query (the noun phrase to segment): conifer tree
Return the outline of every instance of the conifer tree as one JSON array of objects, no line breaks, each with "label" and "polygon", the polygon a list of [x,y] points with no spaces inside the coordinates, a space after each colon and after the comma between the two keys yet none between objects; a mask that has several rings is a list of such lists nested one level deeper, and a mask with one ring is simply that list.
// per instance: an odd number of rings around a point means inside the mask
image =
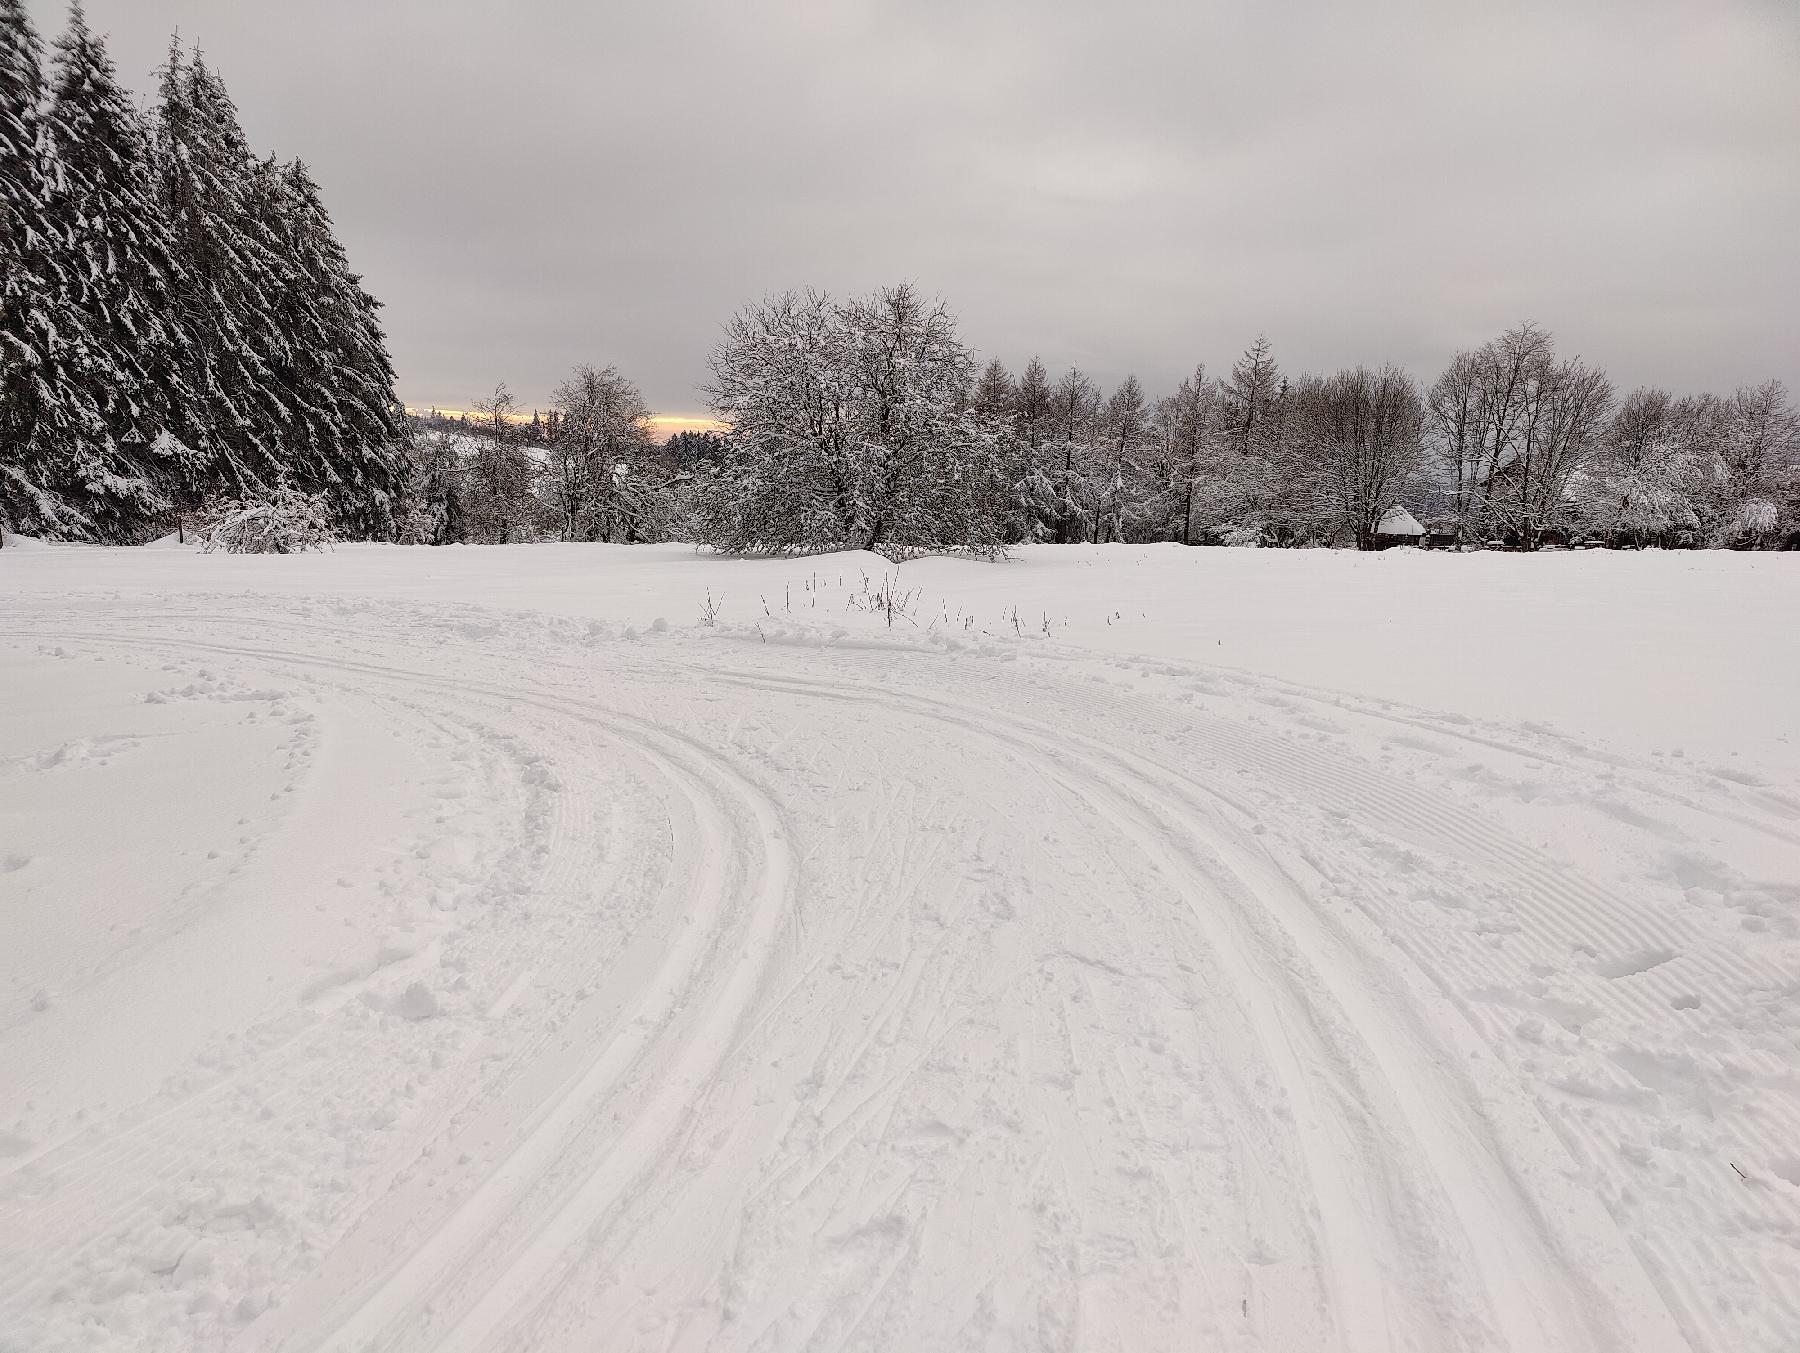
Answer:
[{"label": "conifer tree", "polygon": [[181,322],[190,336],[185,382],[196,400],[184,440],[202,455],[202,470],[194,489],[201,495],[254,493],[280,482],[290,414],[281,376],[290,340],[282,328],[277,301],[283,284],[283,263],[253,196],[267,176],[260,177],[227,92],[197,53],[189,62],[175,45],[161,73],[157,145],[160,196],[181,261]]},{"label": "conifer tree", "polygon": [[327,491],[342,522],[357,535],[388,535],[393,526],[393,503],[401,472],[396,447],[402,413],[394,390],[395,375],[378,317],[379,304],[361,285],[333,231],[319,191],[304,164],[296,161],[274,169],[276,179],[274,235],[285,258],[287,283],[281,305],[284,326],[291,338],[285,384],[291,390],[295,432],[311,450],[316,466],[310,473],[289,472],[314,491]]},{"label": "conifer tree", "polygon": [[172,507],[169,495],[191,475],[189,456],[177,438],[165,435],[174,413],[192,403],[180,371],[187,340],[174,315],[178,269],[152,184],[147,128],[119,83],[103,44],[88,28],[79,2],[72,6],[68,29],[55,45],[51,99],[45,123],[56,171],[49,195],[49,212],[64,249],[64,311],[84,332],[77,378],[100,420],[89,436],[70,436],[64,448],[84,489],[83,509],[101,540],[131,540],[154,530]]},{"label": "conifer tree", "polygon": [[69,448],[101,433],[101,419],[75,376],[86,346],[77,318],[66,307],[68,241],[52,220],[48,206],[55,175],[42,120],[43,85],[40,42],[20,0],[0,0],[0,519],[9,529],[57,537],[88,538],[96,527],[83,508],[82,482]]}]

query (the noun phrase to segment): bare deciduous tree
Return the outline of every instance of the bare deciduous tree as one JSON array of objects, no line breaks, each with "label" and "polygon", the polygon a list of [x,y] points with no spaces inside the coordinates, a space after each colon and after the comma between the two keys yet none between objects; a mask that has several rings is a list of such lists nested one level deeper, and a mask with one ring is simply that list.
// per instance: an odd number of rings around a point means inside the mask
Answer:
[{"label": "bare deciduous tree", "polygon": [[647,459],[652,443],[649,428],[650,412],[637,387],[614,368],[581,365],[553,393],[557,416],[557,434],[550,447],[552,494],[562,519],[565,538],[626,542],[644,538],[646,516],[654,486],[646,481]]},{"label": "bare deciduous tree", "polygon": [[1677,399],[1664,389],[1640,388],[1623,400],[1590,466],[1582,502],[1587,528],[1610,542],[1639,546],[1696,542],[1701,525],[1695,499],[1704,482],[1702,452],[1705,429],[1716,422],[1711,412],[1717,402],[1710,399]]},{"label": "bare deciduous tree", "polygon": [[1547,530],[1567,523],[1570,483],[1601,442],[1614,397],[1606,375],[1578,360],[1558,361],[1551,336],[1528,322],[1506,332],[1479,349],[1458,354],[1431,389],[1427,402],[1428,439],[1443,470],[1459,539],[1495,533],[1525,549],[1537,548]]},{"label": "bare deciduous tree", "polygon": [[1349,531],[1359,549],[1373,549],[1380,519],[1396,502],[1419,465],[1423,404],[1411,376],[1391,363],[1379,369],[1357,367],[1327,379],[1305,381],[1297,399],[1302,438],[1316,458],[1330,518]]},{"label": "bare deciduous tree", "polygon": [[494,543],[509,543],[535,526],[542,508],[534,494],[538,465],[520,444],[515,420],[516,401],[503,382],[487,396],[475,402],[474,411],[480,418],[470,425],[479,432],[469,438],[469,456],[461,474],[465,488],[461,496],[469,539]]},{"label": "bare deciduous tree", "polygon": [[1781,529],[1785,506],[1790,524],[1800,509],[1800,412],[1791,405],[1786,387],[1779,380],[1740,389],[1720,403],[1714,438],[1719,505],[1718,542],[1746,548],[1771,543]]}]

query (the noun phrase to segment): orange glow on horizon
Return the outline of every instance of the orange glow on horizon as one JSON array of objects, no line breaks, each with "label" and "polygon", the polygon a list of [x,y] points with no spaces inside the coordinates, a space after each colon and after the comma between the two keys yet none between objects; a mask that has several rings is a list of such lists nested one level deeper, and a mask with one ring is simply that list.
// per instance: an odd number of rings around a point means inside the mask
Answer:
[{"label": "orange glow on horizon", "polygon": [[[703,415],[656,414],[646,420],[654,440],[660,443],[680,432],[724,432],[728,425],[716,419]],[[450,418],[486,419],[491,415],[470,410],[440,406],[405,406],[406,413],[418,418],[433,414]],[[541,416],[543,411],[515,411],[507,416],[507,421],[518,424],[529,424],[534,416]]]},{"label": "orange glow on horizon", "polygon": [[728,425],[716,419],[700,415],[672,415],[654,415],[648,420],[657,441],[664,441],[679,432],[725,432]]}]

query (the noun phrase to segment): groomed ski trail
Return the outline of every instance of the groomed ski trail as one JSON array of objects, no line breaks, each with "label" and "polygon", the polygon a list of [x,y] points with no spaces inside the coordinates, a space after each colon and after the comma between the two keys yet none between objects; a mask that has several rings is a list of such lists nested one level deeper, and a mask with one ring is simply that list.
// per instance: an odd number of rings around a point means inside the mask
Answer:
[{"label": "groomed ski trail", "polygon": [[[65,644],[122,681],[183,682],[207,701],[270,690],[320,747],[384,738],[425,749],[414,774],[512,815],[432,808],[387,888],[413,921],[393,956],[304,984],[298,1015],[273,1020],[221,1074],[166,1091],[149,1112],[104,1113],[0,1166],[0,1224],[39,1240],[0,1291],[0,1333],[31,1344],[311,1350],[606,1348],[1105,1347],[1588,1349],[1773,1348],[1800,1285],[1767,1247],[1722,1260],[1722,1235],[1643,1229],[1618,1202],[1638,1162],[1613,1136],[1643,1096],[1570,1104],[1563,1080],[1527,1075],[1512,1044],[1517,1010],[1574,1011],[1538,954],[1570,949],[1610,975],[1569,1025],[1670,1029],[1785,976],[1559,861],[1477,800],[1446,796],[1284,721],[1384,724],[1475,741],[1460,725],[1184,668],[1158,674],[1220,694],[1201,709],[1096,680],[1078,653],[1036,664],[808,632],[632,636],[473,607],[219,596],[205,606],[54,602],[10,617],[0,642],[23,654]],[[1788,848],[1794,828],[1778,793],[1717,794],[1636,765],[1644,800]],[[335,1064],[351,1086],[403,1054],[418,1083],[326,1166],[331,1133],[305,1089]],[[1420,880],[1503,909],[1507,929],[1412,929],[1381,911],[1395,860]],[[1800,1102],[1773,1084],[1755,1111],[1726,1120],[1753,1169],[1800,1129]],[[1749,1265],[1762,1306],[1707,1307],[1705,1263]],[[71,1010],[171,951],[152,943],[68,993]],[[227,1164],[268,1184],[197,1210],[204,1169]],[[309,742],[285,753],[293,785],[329,771]],[[280,1203],[327,1168],[341,1200]],[[1756,1199],[1772,1236],[1789,1213],[1779,1188]],[[154,1276],[124,1314],[121,1281],[135,1262]],[[301,858],[277,815],[257,848]],[[175,925],[175,944],[229,915],[213,907]],[[69,1320],[71,1295],[117,1315]],[[1482,755],[1536,755],[1490,736]],[[1619,1066],[1656,1069],[1621,1043]]]}]

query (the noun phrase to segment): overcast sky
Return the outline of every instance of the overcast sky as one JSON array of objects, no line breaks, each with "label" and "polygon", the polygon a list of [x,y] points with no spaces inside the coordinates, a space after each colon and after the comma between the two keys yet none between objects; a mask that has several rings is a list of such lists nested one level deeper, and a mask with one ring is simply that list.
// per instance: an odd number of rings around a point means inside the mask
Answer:
[{"label": "overcast sky", "polygon": [[[1132,370],[1159,393],[1199,361],[1220,372],[1261,331],[1290,371],[1394,358],[1428,379],[1452,351],[1529,316],[1628,385],[1650,381],[1692,390],[1800,375],[1800,11],[1797,0],[1425,0],[1417,4],[1100,0],[1049,3],[496,0],[88,0],[126,79],[146,92],[173,27],[202,46],[228,82],[256,148],[311,163],[354,262],[383,302],[406,401],[460,408],[502,379],[530,406],[575,362],[619,365],[662,412],[699,412],[705,355],[725,318],[745,299],[792,286],[854,291],[905,278],[949,299],[971,344],[1017,368],[1035,352],[1054,370],[1076,362],[1107,383]],[[46,35],[62,23],[61,0],[33,0]]]}]

